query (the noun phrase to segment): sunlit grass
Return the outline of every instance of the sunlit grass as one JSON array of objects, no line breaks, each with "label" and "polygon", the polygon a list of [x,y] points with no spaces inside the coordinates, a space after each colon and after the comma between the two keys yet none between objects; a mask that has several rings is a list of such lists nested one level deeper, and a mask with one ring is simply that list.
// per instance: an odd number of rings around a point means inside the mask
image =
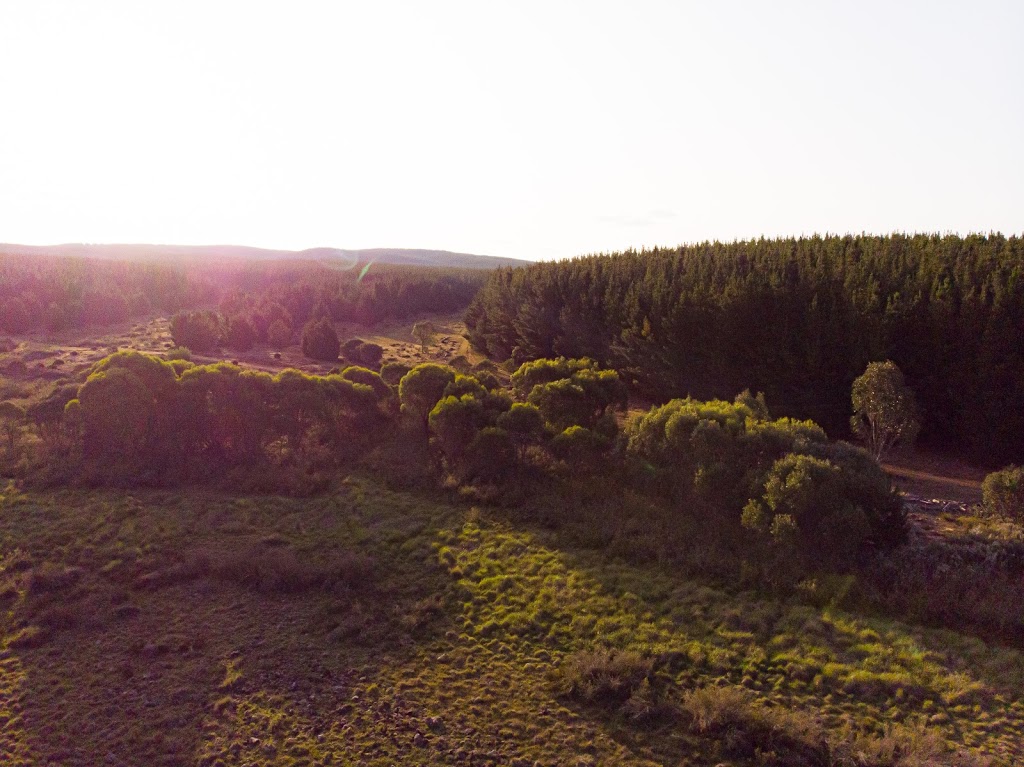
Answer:
[{"label": "sunlit grass", "polygon": [[[0,585],[4,648],[0,655],[0,747],[6,763],[92,765],[112,754],[116,763],[232,765],[434,764],[782,764],[794,754],[821,754],[812,743],[822,733],[876,755],[915,741],[918,755],[967,746],[1010,765],[1024,758],[1024,662],[1016,651],[989,647],[977,639],[727,591],[681,577],[667,566],[630,564],[595,550],[567,548],[557,536],[435,497],[390,491],[365,478],[352,478],[336,494],[308,500],[195,493],[56,492],[24,494],[7,487],[0,502]],[[910,764],[876,757],[870,764]]]}]

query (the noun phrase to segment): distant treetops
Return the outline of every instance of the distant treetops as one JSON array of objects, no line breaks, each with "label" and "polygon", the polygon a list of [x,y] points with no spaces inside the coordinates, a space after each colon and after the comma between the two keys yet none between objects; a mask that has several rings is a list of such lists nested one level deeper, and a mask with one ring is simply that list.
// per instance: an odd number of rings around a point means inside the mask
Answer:
[{"label": "distant treetops", "polygon": [[17,256],[0,253],[0,333],[18,334],[40,329],[52,332],[108,325],[157,312],[166,314],[217,306],[217,311],[195,311],[177,321],[178,343],[204,355],[220,347],[244,351],[257,341],[279,347],[288,345],[310,320],[328,319],[368,324],[387,319],[402,320],[429,312],[455,312],[465,309],[486,278],[486,270],[375,264],[373,270],[342,270],[320,263],[289,260],[253,263],[242,261],[165,264],[40,255]]}]

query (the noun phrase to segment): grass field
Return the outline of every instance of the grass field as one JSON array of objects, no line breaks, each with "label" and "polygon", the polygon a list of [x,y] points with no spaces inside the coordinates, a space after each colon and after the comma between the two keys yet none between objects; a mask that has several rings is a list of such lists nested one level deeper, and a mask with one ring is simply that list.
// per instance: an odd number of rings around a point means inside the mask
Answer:
[{"label": "grass field", "polygon": [[366,476],[352,476],[337,493],[306,500],[199,493],[74,491],[22,494],[8,487],[0,501],[0,597],[4,613],[0,684],[0,760],[5,764],[118,765],[509,764],[513,765],[820,764],[824,740],[835,764],[985,764],[941,751],[961,748],[1008,766],[1024,760],[1024,660],[1019,653],[962,636],[712,588],[659,567],[627,564],[599,552],[565,546],[556,535],[441,496],[392,491]]}]

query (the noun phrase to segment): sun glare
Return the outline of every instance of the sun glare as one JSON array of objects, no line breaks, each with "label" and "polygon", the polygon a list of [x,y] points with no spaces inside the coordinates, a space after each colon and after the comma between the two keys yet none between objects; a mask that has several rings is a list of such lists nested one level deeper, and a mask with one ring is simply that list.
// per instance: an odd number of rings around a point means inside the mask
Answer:
[{"label": "sun glare", "polygon": [[626,7],[611,3],[304,3],[289,7],[235,2],[154,4],[51,2],[7,4],[0,10],[0,210],[6,242],[227,242],[274,247],[433,247],[526,258],[567,256],[592,250],[777,234],[860,231],[1021,231],[1024,120],[1019,98],[1024,61],[1013,34],[1024,19],[1017,3],[930,7],[927,15],[881,3],[846,9],[809,4],[781,7],[646,2]]}]

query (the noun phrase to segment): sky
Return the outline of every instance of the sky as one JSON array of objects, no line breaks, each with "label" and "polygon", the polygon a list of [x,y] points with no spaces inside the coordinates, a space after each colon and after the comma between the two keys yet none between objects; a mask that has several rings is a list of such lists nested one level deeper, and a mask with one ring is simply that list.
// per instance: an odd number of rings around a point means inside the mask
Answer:
[{"label": "sky", "polygon": [[188,2],[0,0],[0,243],[127,242],[246,245],[293,249],[321,246],[431,248],[530,259],[550,259],[636,247],[819,233],[958,232],[1024,234],[1024,2],[716,2],[487,1]]}]

